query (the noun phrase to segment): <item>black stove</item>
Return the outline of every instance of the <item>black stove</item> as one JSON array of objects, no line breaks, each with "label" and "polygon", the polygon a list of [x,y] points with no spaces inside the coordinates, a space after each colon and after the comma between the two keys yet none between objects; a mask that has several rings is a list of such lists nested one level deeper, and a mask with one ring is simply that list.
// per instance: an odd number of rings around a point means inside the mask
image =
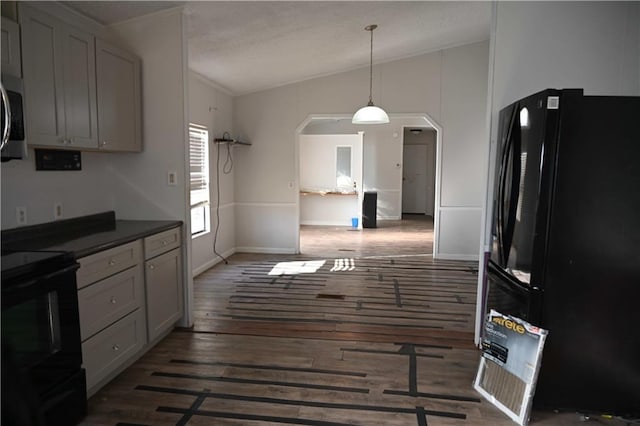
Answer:
[{"label": "black stove", "polygon": [[73,253],[56,251],[15,251],[3,250],[0,262],[1,268],[2,286],[8,285],[18,279],[22,279],[55,272],[61,268],[74,264],[75,260]]},{"label": "black stove", "polygon": [[73,253],[56,251],[20,251],[2,250],[1,260],[2,320],[2,424],[24,424],[42,426],[62,424],[72,425],[77,423],[87,414],[85,372],[82,366],[76,275],[79,266]]}]

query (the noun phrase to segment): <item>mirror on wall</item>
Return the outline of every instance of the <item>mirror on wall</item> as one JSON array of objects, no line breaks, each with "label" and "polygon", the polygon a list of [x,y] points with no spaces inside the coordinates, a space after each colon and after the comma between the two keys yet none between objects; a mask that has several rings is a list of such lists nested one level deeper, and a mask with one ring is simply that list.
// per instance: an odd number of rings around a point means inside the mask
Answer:
[{"label": "mirror on wall", "polygon": [[336,146],[336,168],[337,190],[350,190],[354,186],[352,178],[351,161],[351,146]]}]

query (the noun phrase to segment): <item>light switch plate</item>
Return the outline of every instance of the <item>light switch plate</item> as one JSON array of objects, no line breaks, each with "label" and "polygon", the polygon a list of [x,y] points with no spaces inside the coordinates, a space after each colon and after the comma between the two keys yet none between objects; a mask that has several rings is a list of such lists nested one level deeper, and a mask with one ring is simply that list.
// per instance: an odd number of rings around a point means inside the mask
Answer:
[{"label": "light switch plate", "polygon": [[63,209],[62,204],[61,202],[57,202],[55,203],[54,204],[54,220],[57,220],[62,218],[63,216]]},{"label": "light switch plate", "polygon": [[172,186],[176,186],[177,184],[177,172],[175,171],[168,171],[167,176],[167,185]]}]

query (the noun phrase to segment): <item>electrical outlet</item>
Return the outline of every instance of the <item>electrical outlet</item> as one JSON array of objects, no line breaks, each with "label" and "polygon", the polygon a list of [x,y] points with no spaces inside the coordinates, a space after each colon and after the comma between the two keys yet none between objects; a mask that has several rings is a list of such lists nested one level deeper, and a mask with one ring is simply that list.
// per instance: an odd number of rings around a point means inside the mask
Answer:
[{"label": "electrical outlet", "polygon": [[16,207],[16,216],[17,224],[20,225],[26,225],[27,223],[27,208],[23,206],[18,206],[20,207]]},{"label": "electrical outlet", "polygon": [[62,203],[58,202],[54,203],[54,220],[61,219],[63,216],[63,210]]}]

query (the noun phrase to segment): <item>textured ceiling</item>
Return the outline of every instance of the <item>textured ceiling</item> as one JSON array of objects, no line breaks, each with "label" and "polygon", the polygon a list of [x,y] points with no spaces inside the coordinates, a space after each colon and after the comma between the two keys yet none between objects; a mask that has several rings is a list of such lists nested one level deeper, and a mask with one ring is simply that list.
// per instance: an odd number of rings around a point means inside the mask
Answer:
[{"label": "textured ceiling", "polygon": [[379,28],[374,31],[373,63],[381,63],[489,38],[490,2],[380,1],[369,2],[359,1],[326,2],[322,1],[192,1],[184,2],[146,1],[80,2],[72,1],[65,4],[107,25],[167,8],[184,5],[188,28],[189,68],[237,95],[279,86],[316,77],[368,66],[369,62],[370,36],[364,29],[366,25],[377,24]]}]

